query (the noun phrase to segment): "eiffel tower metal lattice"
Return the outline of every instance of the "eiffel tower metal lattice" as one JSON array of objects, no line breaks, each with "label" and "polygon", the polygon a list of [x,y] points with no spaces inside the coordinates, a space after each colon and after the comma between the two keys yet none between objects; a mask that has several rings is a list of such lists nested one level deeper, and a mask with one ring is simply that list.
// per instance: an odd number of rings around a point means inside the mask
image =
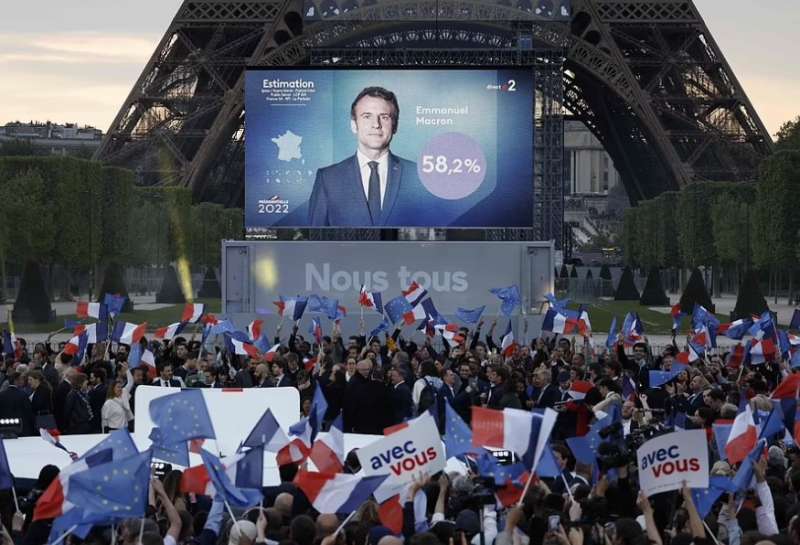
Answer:
[{"label": "eiffel tower metal lattice", "polygon": [[499,64],[530,65],[540,74],[555,73],[539,91],[547,98],[537,112],[539,162],[536,169],[537,223],[526,233],[488,232],[487,238],[553,238],[560,242],[563,219],[561,114],[564,108],[586,123],[610,153],[633,203],[698,180],[754,180],[758,161],[771,152],[772,142],[764,126],[691,0],[571,0],[571,15],[559,18],[564,0],[398,0],[244,0],[184,1],[105,137],[94,158],[136,170],[141,184],[177,184],[192,188],[195,198],[240,206],[243,199],[243,77],[246,66],[317,64],[384,64],[388,65]]}]

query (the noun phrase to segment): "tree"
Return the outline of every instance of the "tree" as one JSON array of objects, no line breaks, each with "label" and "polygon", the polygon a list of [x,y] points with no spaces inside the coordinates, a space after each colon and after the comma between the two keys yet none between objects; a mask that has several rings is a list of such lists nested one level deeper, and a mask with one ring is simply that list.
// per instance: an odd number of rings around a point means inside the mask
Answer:
[{"label": "tree", "polygon": [[213,267],[207,267],[201,287],[198,293],[198,298],[221,298],[221,290],[219,282]]},{"label": "tree", "polygon": [[686,314],[692,314],[695,304],[701,305],[709,311],[714,312],[715,308],[708,293],[701,273],[699,269],[695,268],[692,272],[688,282],[680,299],[681,310]]},{"label": "tree", "polygon": [[656,267],[652,267],[649,271],[645,287],[640,298],[640,304],[647,306],[669,306],[670,300],[666,294],[661,281],[660,270]]},{"label": "tree", "polygon": [[171,266],[165,269],[161,286],[156,296],[156,303],[178,304],[185,303],[186,299],[180,285],[177,272],[174,267]]},{"label": "tree", "polygon": [[39,263],[49,263],[53,256],[58,225],[54,220],[55,208],[47,205],[50,201],[49,189],[42,176],[34,170],[28,170],[9,179],[0,179],[0,202],[3,202],[3,214],[0,214],[0,239],[2,239],[2,254],[4,259],[11,259],[21,263],[33,260]]},{"label": "tree", "polygon": [[683,189],[680,193],[678,199],[678,216],[680,220],[678,224],[678,237],[680,254],[683,262],[686,266],[693,267],[712,265],[716,262],[716,257],[713,234],[708,217],[708,208],[713,190],[711,185],[703,183],[693,183]]},{"label": "tree", "polygon": [[127,299],[122,310],[124,312],[132,312],[134,308],[127,289],[124,276],[125,272],[123,267],[119,264],[115,262],[111,262],[107,266],[102,276],[102,283],[97,295],[97,301],[103,302],[105,294],[124,295]]},{"label": "tree", "polygon": [[798,236],[800,229],[800,191],[800,151],[779,151],[762,162],[758,184],[756,204],[753,211],[753,229],[754,233],[753,254],[755,264],[758,269],[774,271],[776,275],[781,272],[792,272],[797,269],[796,255]]},{"label": "tree", "polygon": [[26,262],[19,289],[12,313],[13,321],[21,323],[46,323],[55,318],[55,314],[52,310],[49,295],[42,276],[40,265],[36,261],[30,260]]},{"label": "tree", "polygon": [[637,301],[640,299],[640,295],[634,281],[634,277],[632,269],[627,265],[623,271],[613,299],[617,300],[628,301]]},{"label": "tree", "polygon": [[778,151],[787,150],[800,150],[800,115],[795,119],[787,122],[782,125],[777,133],[776,148]]},{"label": "tree", "polygon": [[736,304],[733,312],[732,319],[748,318],[753,315],[761,315],[769,308],[767,303],[761,292],[758,274],[753,270],[749,270],[744,276],[743,280],[739,288]]},{"label": "tree", "polygon": [[0,156],[30,157],[42,154],[42,149],[36,147],[30,140],[15,139],[1,143],[0,146]]}]

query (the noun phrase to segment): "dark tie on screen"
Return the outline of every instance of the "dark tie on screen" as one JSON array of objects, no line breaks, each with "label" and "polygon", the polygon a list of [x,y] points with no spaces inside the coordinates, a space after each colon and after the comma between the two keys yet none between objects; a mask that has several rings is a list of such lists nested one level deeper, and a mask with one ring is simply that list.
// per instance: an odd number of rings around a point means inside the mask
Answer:
[{"label": "dark tie on screen", "polygon": [[380,180],[378,170],[378,163],[374,161],[369,161],[368,165],[370,168],[370,172],[368,192],[368,206],[372,218],[373,224],[378,224],[380,219],[381,209]]}]

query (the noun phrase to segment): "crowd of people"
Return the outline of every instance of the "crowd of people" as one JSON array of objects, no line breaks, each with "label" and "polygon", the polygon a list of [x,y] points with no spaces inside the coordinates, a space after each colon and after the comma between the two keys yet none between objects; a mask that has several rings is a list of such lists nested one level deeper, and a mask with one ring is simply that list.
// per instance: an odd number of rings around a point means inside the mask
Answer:
[{"label": "crowd of people", "polygon": [[[315,388],[319,385],[328,403],[326,425],[342,413],[345,433],[382,434],[384,429],[430,410],[442,421],[446,402],[469,425],[473,407],[557,410],[558,418],[550,440],[558,477],[534,478],[521,500],[508,506],[499,501],[491,482],[475,470],[417,478],[403,494],[403,531],[389,530],[376,501],[365,502],[340,530],[341,516],[316,512],[293,481],[298,466],[281,466],[281,486],[265,490],[264,505],[239,513],[228,513],[218,499],[180,492],[181,470],[172,470],[152,480],[148,516],[112,527],[96,527],[84,541],[100,544],[150,545],[285,544],[424,545],[561,545],[800,544],[800,451],[781,435],[771,439],[768,452],[755,465],[753,483],[744,491],[723,494],[706,517],[701,516],[689,489],[646,497],[637,493],[636,463],[632,457],[595,466],[579,462],[565,440],[586,434],[600,416],[619,408],[621,439],[678,427],[706,430],[713,476],[732,476],[736,469],[726,462],[711,430],[714,422],[731,421],[747,403],[756,410],[772,407],[769,394],[792,369],[779,355],[762,365],[728,367],[725,354],[710,351],[662,386],[650,386],[650,370],[670,371],[680,351],[676,340],[655,354],[646,337],[628,346],[620,336],[616,343],[596,347],[588,336],[572,338],[547,333],[501,351],[493,322],[487,329],[482,321],[472,328],[463,328],[456,337],[460,342],[416,333],[413,341],[399,329],[382,337],[342,336],[336,328],[318,344],[303,337],[295,324],[285,339],[276,331],[277,352],[256,358],[233,355],[222,349],[207,351],[200,342],[180,337],[148,344],[156,359],[155,373],[142,363],[131,370],[127,362],[130,347],[97,345],[78,366],[58,347],[39,342],[31,349],[19,338],[17,351],[4,358],[0,391],[0,419],[18,420],[18,435],[37,435],[39,428],[60,430],[64,434],[98,433],[133,427],[136,390],[142,385],[222,388],[294,387],[300,391],[299,416],[310,414]],[[36,500],[60,470],[47,465],[29,490],[19,486],[19,503],[24,517],[15,514],[14,502],[6,491],[0,492],[5,541],[31,545],[47,543],[51,521],[31,521]],[[350,453],[344,471],[358,473],[358,460]],[[592,386],[577,397],[572,386],[578,382]],[[66,542],[81,541],[70,535]]]}]

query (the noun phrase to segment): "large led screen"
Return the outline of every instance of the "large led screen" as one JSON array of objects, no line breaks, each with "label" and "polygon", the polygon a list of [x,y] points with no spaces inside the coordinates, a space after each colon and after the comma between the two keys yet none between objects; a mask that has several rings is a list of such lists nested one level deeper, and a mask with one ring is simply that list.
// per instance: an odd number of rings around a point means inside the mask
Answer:
[{"label": "large led screen", "polygon": [[487,227],[530,227],[533,222],[533,124],[534,84],[532,71],[521,69],[432,69],[428,70],[328,69],[250,69],[246,76],[246,173],[245,216],[248,235],[275,227],[441,227],[464,228]]}]

